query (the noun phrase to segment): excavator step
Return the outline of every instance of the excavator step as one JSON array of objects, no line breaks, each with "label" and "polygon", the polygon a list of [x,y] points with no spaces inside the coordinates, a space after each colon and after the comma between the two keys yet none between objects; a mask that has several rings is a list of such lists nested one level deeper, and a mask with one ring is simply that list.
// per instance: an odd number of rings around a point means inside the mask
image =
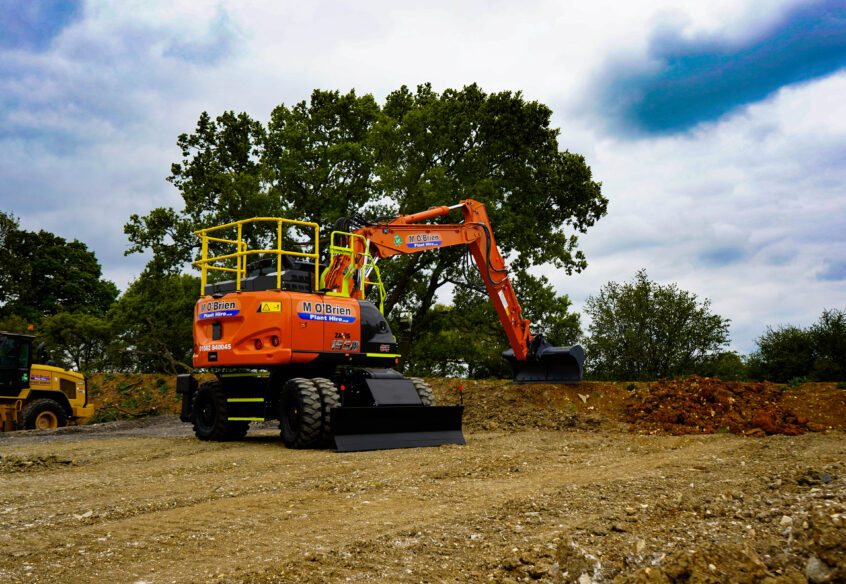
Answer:
[{"label": "excavator step", "polygon": [[463,406],[377,406],[373,407],[341,407],[333,409],[331,413],[331,421],[336,450],[340,452],[438,446],[446,444],[464,445],[465,441],[462,432],[462,422]]}]

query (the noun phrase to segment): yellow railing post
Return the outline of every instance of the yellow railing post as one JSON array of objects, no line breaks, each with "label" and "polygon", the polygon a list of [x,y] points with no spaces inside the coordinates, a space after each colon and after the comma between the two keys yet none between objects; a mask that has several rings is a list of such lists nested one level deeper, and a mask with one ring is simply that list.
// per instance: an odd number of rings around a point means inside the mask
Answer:
[{"label": "yellow railing post", "polygon": [[205,295],[205,287],[207,283],[207,269],[206,262],[208,255],[208,240],[204,233],[202,239],[202,262],[201,289],[201,296]]},{"label": "yellow railing post", "polygon": [[315,267],[314,290],[318,291],[320,286],[319,281],[319,225],[315,223],[313,225],[315,230],[314,243],[314,263]]},{"label": "yellow railing post", "polygon": [[277,223],[277,252],[276,256],[277,260],[277,269],[276,273],[277,279],[277,289],[281,289],[281,272],[282,242],[282,236],[283,232],[282,227],[282,220],[280,219]]}]

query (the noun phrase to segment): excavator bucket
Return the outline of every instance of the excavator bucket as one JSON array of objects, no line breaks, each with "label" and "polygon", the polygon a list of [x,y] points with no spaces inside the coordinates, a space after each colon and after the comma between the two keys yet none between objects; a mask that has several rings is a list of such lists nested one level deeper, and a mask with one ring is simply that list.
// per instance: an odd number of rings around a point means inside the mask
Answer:
[{"label": "excavator bucket", "polygon": [[413,405],[401,406],[341,407],[333,409],[331,413],[331,421],[336,448],[338,452],[438,446],[445,444],[466,444],[461,430],[463,406],[432,406]]},{"label": "excavator bucket", "polygon": [[532,338],[530,356],[525,360],[517,360],[512,349],[505,351],[502,355],[512,364],[515,383],[550,383],[573,384],[581,382],[583,377],[584,351],[580,345],[574,345],[570,347],[556,347],[547,342],[540,334]]}]

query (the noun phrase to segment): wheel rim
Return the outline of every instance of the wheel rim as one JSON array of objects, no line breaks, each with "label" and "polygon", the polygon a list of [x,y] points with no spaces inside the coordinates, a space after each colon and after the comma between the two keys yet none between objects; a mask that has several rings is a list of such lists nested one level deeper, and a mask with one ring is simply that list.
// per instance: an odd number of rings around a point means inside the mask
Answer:
[{"label": "wheel rim", "polygon": [[54,429],[58,427],[58,419],[54,412],[46,411],[39,414],[36,419],[35,424],[36,429],[42,430],[49,429]]}]

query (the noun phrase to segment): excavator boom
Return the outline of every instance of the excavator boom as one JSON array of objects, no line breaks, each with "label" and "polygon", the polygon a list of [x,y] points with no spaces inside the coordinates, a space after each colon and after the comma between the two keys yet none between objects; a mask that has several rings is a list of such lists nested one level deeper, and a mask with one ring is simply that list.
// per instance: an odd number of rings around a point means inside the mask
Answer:
[{"label": "excavator boom", "polygon": [[[467,245],[473,258],[512,347],[502,355],[512,364],[516,382],[578,383],[582,378],[584,355],[581,346],[565,347],[554,347],[540,335],[531,335],[530,321],[522,316],[522,310],[509,278],[506,264],[497,247],[489,220],[483,204],[467,199],[454,206],[439,206],[417,213],[399,216],[389,221],[360,227],[348,236],[349,253],[333,255],[332,262],[322,277],[322,286],[336,294],[364,298],[370,283],[365,276],[356,277],[368,261],[403,254],[414,253],[456,245]],[[465,221],[455,224],[422,224],[418,222],[446,215],[454,209],[461,209]]]}]

